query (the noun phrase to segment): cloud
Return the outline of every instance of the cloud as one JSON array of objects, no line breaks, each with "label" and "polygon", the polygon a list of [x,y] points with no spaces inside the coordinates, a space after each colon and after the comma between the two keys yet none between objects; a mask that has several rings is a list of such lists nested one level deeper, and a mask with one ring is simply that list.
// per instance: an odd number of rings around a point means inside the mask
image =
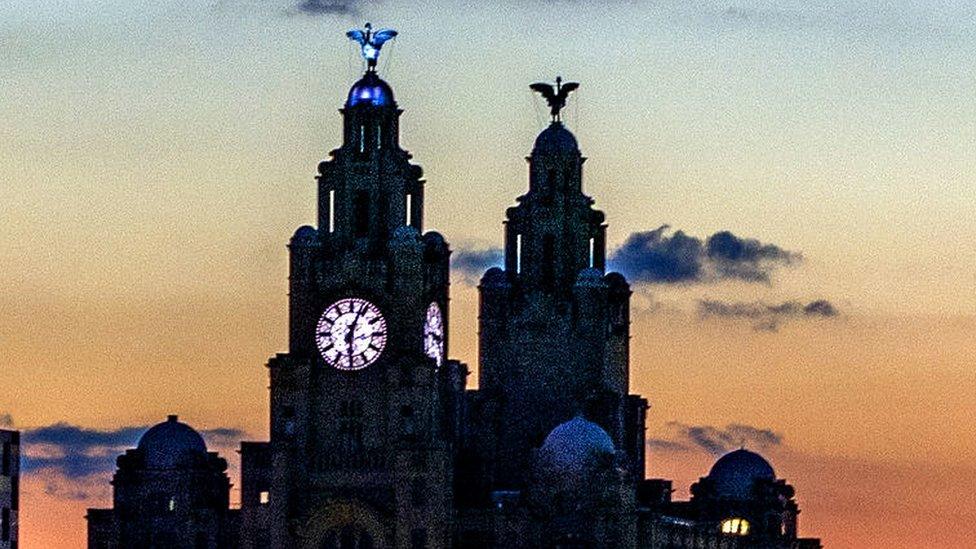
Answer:
[{"label": "cloud", "polygon": [[463,276],[466,283],[475,284],[485,272],[492,267],[504,267],[504,251],[499,248],[478,249],[462,248],[453,251],[451,261],[451,269]]},{"label": "cloud", "polygon": [[839,311],[830,301],[820,299],[805,304],[798,301],[788,301],[778,304],[770,304],[759,301],[753,302],[726,302],[714,300],[701,300],[698,304],[699,315],[703,318],[715,317],[747,319],[753,322],[753,326],[756,330],[769,331],[775,331],[784,320],[789,319],[816,318],[831,318],[839,315]]},{"label": "cloud", "polygon": [[84,428],[64,423],[57,423],[52,425],[26,430],[23,435],[24,447],[24,471],[28,473],[41,470],[52,470],[72,479],[80,478],[112,471],[115,465],[115,457],[123,452],[125,448],[134,446],[146,427],[125,427],[114,430],[103,431]]},{"label": "cloud", "polygon": [[[52,425],[26,430],[23,435],[24,447],[24,471],[28,473],[36,471],[47,470],[58,473],[70,479],[76,479],[113,472],[115,468],[115,459],[127,449],[135,447],[139,439],[150,426],[130,426],[112,430],[95,430],[61,422]],[[216,428],[200,431],[210,446],[225,447],[234,445],[246,435],[240,429]]]},{"label": "cloud", "polygon": [[761,451],[782,446],[784,441],[782,435],[770,429],[735,423],[722,428],[706,425],[689,425],[678,422],[670,422],[666,425],[672,432],[671,438],[652,438],[647,441],[648,447],[652,450],[671,452],[703,451],[714,456],[720,456],[738,447],[746,447]]},{"label": "cloud", "polygon": [[295,6],[295,10],[301,13],[314,16],[327,15],[359,15],[364,4],[376,3],[369,0],[304,0]]},{"label": "cloud", "polygon": [[802,256],[798,253],[785,250],[773,244],[764,244],[755,239],[741,238],[728,231],[717,232],[703,241],[679,230],[669,235],[669,225],[663,225],[655,230],[631,234],[621,247],[611,253],[609,263],[635,283],[690,283],[713,282],[721,280],[739,280],[749,282],[769,282],[772,271],[779,267],[793,264],[802,260]]}]

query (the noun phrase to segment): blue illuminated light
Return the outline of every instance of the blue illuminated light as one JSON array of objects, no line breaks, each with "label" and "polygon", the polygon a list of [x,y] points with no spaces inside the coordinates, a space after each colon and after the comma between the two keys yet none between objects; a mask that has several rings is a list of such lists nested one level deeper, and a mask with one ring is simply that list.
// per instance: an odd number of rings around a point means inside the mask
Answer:
[{"label": "blue illuminated light", "polygon": [[390,105],[394,103],[392,90],[388,84],[376,76],[375,73],[367,73],[367,75],[353,85],[348,97],[347,106],[351,107],[361,104],[366,104],[379,107]]}]

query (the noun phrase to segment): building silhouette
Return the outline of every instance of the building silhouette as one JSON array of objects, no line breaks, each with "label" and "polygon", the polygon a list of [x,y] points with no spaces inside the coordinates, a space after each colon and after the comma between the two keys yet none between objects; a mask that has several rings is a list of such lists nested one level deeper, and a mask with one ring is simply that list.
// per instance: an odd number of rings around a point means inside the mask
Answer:
[{"label": "building silhouette", "polygon": [[20,433],[12,430],[0,430],[0,549],[17,549],[19,545],[18,538],[18,522],[20,491]]},{"label": "building silhouette", "polygon": [[353,549],[388,548],[730,548],[813,549],[820,541],[798,539],[794,492],[760,455],[742,449],[725,455],[693,488],[691,501],[672,501],[670,481],[645,478],[645,399],[629,392],[630,287],[622,274],[606,272],[605,217],[583,191],[583,157],[575,137],[557,117],[538,136],[528,159],[529,189],[505,215],[504,266],[488,269],[479,283],[479,390],[467,390],[468,367],[450,357],[449,247],[443,235],[424,229],[424,172],[399,145],[399,109],[392,88],[371,68],[350,89],[344,106],[342,143],[318,167],[318,224],[299,228],[289,242],[289,350],[270,359],[270,440],[242,442],[241,510],[227,511],[226,462],[208,451],[198,435],[173,417],[148,431],[137,448],[119,457],[114,509],[89,511],[89,535],[91,547],[207,547]]},{"label": "building silhouette", "polygon": [[113,478],[113,509],[89,509],[86,518],[88,522],[88,547],[95,549],[136,548],[210,549],[236,547],[238,543],[238,512],[229,510],[229,479],[226,474],[227,462],[215,453],[207,451],[206,444],[199,433],[172,415],[142,435],[136,448],[128,450],[116,460],[118,468]]}]

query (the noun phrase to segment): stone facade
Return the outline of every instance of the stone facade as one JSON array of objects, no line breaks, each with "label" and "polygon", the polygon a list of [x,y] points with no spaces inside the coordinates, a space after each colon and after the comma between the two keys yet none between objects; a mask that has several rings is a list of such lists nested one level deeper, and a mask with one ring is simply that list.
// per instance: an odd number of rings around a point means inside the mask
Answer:
[{"label": "stone facade", "polygon": [[0,549],[18,549],[18,520],[20,493],[19,481],[20,477],[20,433],[16,431],[0,430]]}]

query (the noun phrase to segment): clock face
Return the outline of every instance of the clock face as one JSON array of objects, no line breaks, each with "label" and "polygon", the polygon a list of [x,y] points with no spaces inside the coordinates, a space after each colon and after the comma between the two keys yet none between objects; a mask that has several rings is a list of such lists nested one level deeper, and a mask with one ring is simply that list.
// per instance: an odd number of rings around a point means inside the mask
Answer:
[{"label": "clock face", "polygon": [[360,370],[370,365],[378,359],[386,345],[387,333],[386,322],[379,309],[369,301],[356,298],[347,298],[336,301],[323,312],[317,325],[316,334],[317,345],[325,361],[339,370]]},{"label": "clock face", "polygon": [[424,327],[424,348],[427,355],[435,360],[437,366],[440,366],[444,357],[444,332],[443,317],[440,308],[436,302],[432,302],[427,309]]}]

